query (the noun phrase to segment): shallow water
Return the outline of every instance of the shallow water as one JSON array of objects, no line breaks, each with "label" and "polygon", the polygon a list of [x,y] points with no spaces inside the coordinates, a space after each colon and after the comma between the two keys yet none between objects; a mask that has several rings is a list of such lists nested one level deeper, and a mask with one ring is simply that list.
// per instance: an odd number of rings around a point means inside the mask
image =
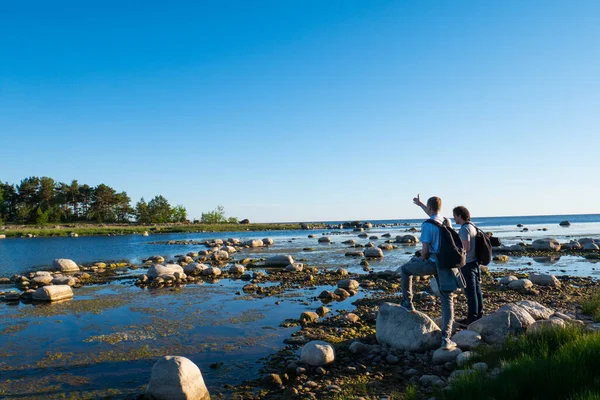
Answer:
[{"label": "shallow water", "polygon": [[[234,384],[255,377],[260,366],[256,361],[284,347],[283,340],[299,328],[284,328],[279,326],[286,318],[298,318],[302,311],[313,311],[322,303],[313,298],[322,290],[333,288],[327,286],[310,289],[293,290],[282,295],[261,299],[243,295],[234,295],[247,283],[239,280],[222,280],[215,284],[188,285],[176,291],[165,289],[143,290],[128,282],[75,289],[75,300],[60,303],[34,305],[30,304],[0,305],[0,333],[3,339],[0,345],[0,372],[4,381],[0,386],[0,396],[9,394],[21,398],[52,397],[61,393],[73,394],[86,391],[88,397],[102,397],[112,393],[119,398],[141,393],[149,379],[151,368],[157,357],[164,355],[185,355],[199,366],[209,389],[215,393],[222,391],[225,384]],[[353,307],[349,304],[363,295],[359,294],[342,302],[327,305],[333,312]],[[224,364],[215,370],[210,367],[215,361]],[[51,384],[44,379],[49,376],[61,384]]]}]

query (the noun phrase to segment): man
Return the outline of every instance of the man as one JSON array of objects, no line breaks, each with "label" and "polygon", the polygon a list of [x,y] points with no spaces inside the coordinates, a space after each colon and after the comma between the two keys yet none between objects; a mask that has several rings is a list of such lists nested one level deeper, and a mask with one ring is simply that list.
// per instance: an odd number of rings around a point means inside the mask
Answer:
[{"label": "man", "polygon": [[[460,273],[455,269],[438,269],[437,264],[437,254],[440,243],[440,235],[439,228],[433,224],[424,221],[421,228],[421,236],[422,248],[420,257],[415,256],[410,261],[399,268],[402,280],[402,286],[403,298],[400,305],[411,313],[415,310],[412,301],[412,276],[437,275],[442,307],[442,340],[441,349],[451,349],[457,346],[451,339],[453,319],[454,315],[453,292],[458,289],[461,282]],[[440,216],[442,202],[439,197],[432,197],[428,199],[427,204],[423,204],[420,200],[420,194],[412,200],[416,205],[420,206],[431,219],[443,224],[451,226],[449,219]]]},{"label": "man", "polygon": [[479,263],[477,262],[476,251],[476,239],[477,231],[475,227],[471,222],[471,218],[470,213],[466,207],[462,206],[458,206],[453,209],[453,217],[457,224],[461,225],[459,233],[464,248],[467,253],[465,266],[460,269],[466,281],[465,296],[466,294],[468,308],[467,317],[458,321],[460,324],[467,325],[479,319],[483,316],[483,299],[481,287],[481,272]]}]

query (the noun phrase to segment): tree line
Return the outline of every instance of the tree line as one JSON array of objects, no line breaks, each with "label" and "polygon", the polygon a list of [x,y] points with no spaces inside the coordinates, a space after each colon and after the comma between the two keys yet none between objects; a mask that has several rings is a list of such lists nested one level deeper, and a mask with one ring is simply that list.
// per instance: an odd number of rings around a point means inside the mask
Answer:
[{"label": "tree line", "polygon": [[94,187],[84,184],[80,185],[76,179],[69,184],[57,181],[48,177],[29,177],[22,180],[18,185],[0,182],[0,223],[8,223],[23,224],[31,223],[41,225],[49,223],[86,222],[109,223],[125,223],[129,222],[150,223],[185,222],[187,218],[187,210],[181,205],[172,207],[166,198],[161,195],[156,196],[147,203],[143,198],[132,207],[130,198],[125,191],[119,192],[104,183]]}]

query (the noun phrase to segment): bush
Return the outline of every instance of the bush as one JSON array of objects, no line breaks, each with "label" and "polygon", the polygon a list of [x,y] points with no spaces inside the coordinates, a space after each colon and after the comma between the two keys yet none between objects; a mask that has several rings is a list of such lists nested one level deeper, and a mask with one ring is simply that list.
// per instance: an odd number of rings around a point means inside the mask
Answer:
[{"label": "bush", "polygon": [[596,322],[600,322],[600,294],[596,294],[589,299],[585,300],[582,304],[582,312],[585,314],[591,315],[595,323]]}]

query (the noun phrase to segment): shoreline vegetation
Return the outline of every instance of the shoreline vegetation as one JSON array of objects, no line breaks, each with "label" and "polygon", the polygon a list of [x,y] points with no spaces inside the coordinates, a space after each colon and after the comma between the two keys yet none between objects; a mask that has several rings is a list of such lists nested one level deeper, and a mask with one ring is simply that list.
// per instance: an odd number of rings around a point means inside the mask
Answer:
[{"label": "shoreline vegetation", "polygon": [[[66,237],[75,235],[79,236],[144,234],[146,232],[150,235],[159,234],[182,233],[217,232],[271,231],[284,230],[295,230],[302,229],[301,224],[295,223],[256,223],[242,224],[236,223],[196,224],[87,224],[77,224],[46,226],[24,225],[6,225],[0,233],[8,238],[29,237]],[[312,225],[313,228],[324,228],[324,225]]]}]

